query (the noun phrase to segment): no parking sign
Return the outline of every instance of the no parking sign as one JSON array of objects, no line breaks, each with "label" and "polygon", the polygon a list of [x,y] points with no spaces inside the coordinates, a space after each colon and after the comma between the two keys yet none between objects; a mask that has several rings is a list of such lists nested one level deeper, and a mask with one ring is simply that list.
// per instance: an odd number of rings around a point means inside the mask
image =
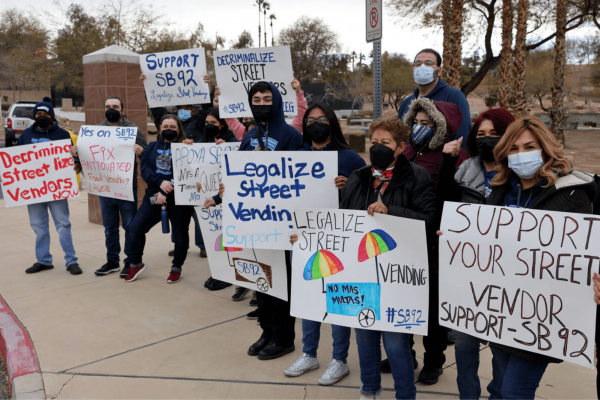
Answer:
[{"label": "no parking sign", "polygon": [[382,36],[382,0],[366,0],[366,41],[369,43],[374,41],[381,40]]}]

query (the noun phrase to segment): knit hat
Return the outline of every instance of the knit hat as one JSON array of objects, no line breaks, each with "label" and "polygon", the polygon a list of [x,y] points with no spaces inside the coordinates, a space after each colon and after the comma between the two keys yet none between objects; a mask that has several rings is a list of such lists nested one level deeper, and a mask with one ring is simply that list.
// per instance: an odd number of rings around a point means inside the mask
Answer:
[{"label": "knit hat", "polygon": [[33,118],[35,121],[35,116],[37,112],[41,110],[45,111],[50,114],[51,117],[53,121],[56,121],[54,110],[54,109],[51,102],[51,98],[49,97],[44,97],[42,102],[37,103],[34,108],[33,111]]}]

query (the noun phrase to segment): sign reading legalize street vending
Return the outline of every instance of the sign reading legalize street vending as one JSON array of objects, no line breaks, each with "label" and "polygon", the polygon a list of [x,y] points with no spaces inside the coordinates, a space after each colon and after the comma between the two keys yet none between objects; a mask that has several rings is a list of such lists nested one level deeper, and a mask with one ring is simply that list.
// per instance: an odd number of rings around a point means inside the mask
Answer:
[{"label": "sign reading legalize street vending", "polygon": [[594,348],[596,305],[593,300],[593,274],[599,270],[600,258],[600,218],[590,215],[445,202],[441,228],[443,235],[440,239],[440,291],[439,306],[440,324],[482,339],[523,350],[573,362],[590,368],[594,368]]},{"label": "sign reading legalize street vending", "polygon": [[429,279],[425,225],[423,221],[414,220],[379,214],[371,217],[364,211],[325,209],[295,209],[294,214],[295,232],[300,236],[293,249],[291,314],[299,318],[358,328],[426,335],[428,323],[428,307]]},{"label": "sign reading legalize street vending", "polygon": [[[205,244],[212,277],[216,279],[261,292],[288,301],[287,282],[287,275],[285,265],[285,252],[276,250],[245,249],[238,247],[229,247],[223,244],[222,219],[222,209],[220,205],[206,209],[202,207],[196,208]],[[220,166],[215,164],[202,164],[199,168],[201,176],[217,177],[221,176]],[[206,198],[217,194],[220,180],[217,180],[216,185],[203,186],[199,194],[202,204]]]},{"label": "sign reading legalize street vending", "polygon": [[199,206],[203,205],[204,198],[197,192],[196,187],[197,182],[200,182],[206,190],[212,191],[214,190],[218,191],[218,185],[221,180],[220,175],[220,168],[218,171],[218,176],[209,174],[200,168],[203,165],[219,165],[222,159],[222,155],[226,152],[238,150],[240,143],[223,143],[218,145],[214,143],[195,143],[191,145],[173,143],[171,148],[173,153],[173,168],[175,201],[177,205],[194,205]]},{"label": "sign reading legalize street vending", "polygon": [[140,55],[140,64],[142,72],[146,75],[144,83],[149,108],[182,105],[202,104],[211,103],[209,86],[203,79],[207,72],[205,56],[205,52],[203,48],[190,49]]},{"label": "sign reading legalize street vending", "polygon": [[285,115],[297,115],[297,99],[295,91],[291,88],[291,83],[294,78],[292,64],[290,48],[286,46],[280,47],[266,47],[262,48],[215,51],[213,55],[214,59],[216,77],[221,93],[219,97],[219,107],[221,116],[226,118],[253,117],[248,99],[248,94],[252,86],[259,81],[268,81],[273,83],[282,95],[283,103],[283,110]]},{"label": "sign reading legalize street vending", "polygon": [[66,199],[79,196],[79,192],[76,175],[73,169],[74,163],[70,153],[71,139],[60,140],[6,148],[0,150],[0,175],[2,179],[2,190],[6,207],[10,207]]},{"label": "sign reading legalize street vending", "polygon": [[77,145],[78,154],[82,167],[84,175],[88,183],[88,192],[100,196],[130,201],[134,201],[133,188],[135,156],[134,149],[138,127],[120,127],[83,125],[80,130]]},{"label": "sign reading legalize street vending", "polygon": [[222,172],[225,189],[223,201],[224,214],[223,219],[224,241],[225,245],[246,248],[254,248],[292,250],[288,237],[293,231],[292,211],[297,208],[314,207],[338,208],[338,190],[333,181],[338,174],[337,152],[287,152],[232,152],[224,154]]}]

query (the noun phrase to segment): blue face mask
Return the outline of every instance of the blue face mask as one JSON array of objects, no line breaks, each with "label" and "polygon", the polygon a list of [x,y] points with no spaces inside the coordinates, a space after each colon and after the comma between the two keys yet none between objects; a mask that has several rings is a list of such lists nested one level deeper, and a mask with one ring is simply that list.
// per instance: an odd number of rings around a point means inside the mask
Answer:
[{"label": "blue face mask", "polygon": [[536,150],[534,151],[524,152],[508,155],[508,167],[522,179],[531,179],[544,164],[541,154],[541,150]]},{"label": "blue face mask", "polygon": [[429,67],[423,64],[419,67],[414,69],[413,72],[415,82],[420,85],[426,85],[432,83],[435,79],[434,73],[435,71],[434,67]]},{"label": "blue face mask", "polygon": [[181,121],[185,121],[191,118],[191,111],[183,109],[179,109],[178,112],[178,116]]},{"label": "blue face mask", "polygon": [[412,128],[412,137],[414,145],[422,145],[427,139],[431,139],[433,136],[433,127],[422,126],[415,123]]}]

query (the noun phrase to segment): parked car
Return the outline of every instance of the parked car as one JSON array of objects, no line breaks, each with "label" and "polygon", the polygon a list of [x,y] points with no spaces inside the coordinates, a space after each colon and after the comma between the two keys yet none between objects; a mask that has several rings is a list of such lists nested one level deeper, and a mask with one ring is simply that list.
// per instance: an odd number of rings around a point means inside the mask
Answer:
[{"label": "parked car", "polygon": [[36,102],[30,101],[18,101],[9,108],[5,120],[5,146],[8,147],[13,146],[17,141],[22,132],[34,123],[33,115],[33,110]]}]

